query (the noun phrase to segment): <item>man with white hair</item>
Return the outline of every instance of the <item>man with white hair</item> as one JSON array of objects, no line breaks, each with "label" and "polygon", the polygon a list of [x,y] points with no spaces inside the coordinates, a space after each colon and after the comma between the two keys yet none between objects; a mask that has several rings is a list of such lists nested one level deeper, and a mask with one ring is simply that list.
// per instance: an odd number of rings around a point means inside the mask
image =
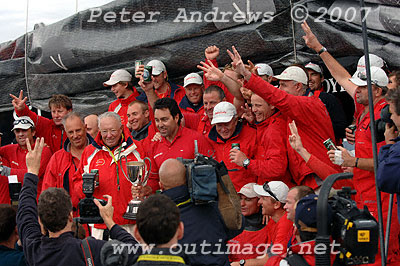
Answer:
[{"label": "man with white hair", "polygon": [[[208,136],[216,152],[216,160],[224,162],[230,172],[229,175],[236,190],[239,191],[242,186],[250,182],[256,182],[258,177],[247,169],[251,159],[255,158],[257,146],[256,141],[256,130],[243,123],[238,118],[235,106],[228,102],[219,102],[214,108],[212,122],[213,127]],[[247,158],[238,164],[234,163],[239,151],[241,151],[247,155]]]},{"label": "man with white hair", "polygon": [[[94,169],[98,169],[99,179],[99,184],[94,191],[93,197],[100,199],[104,199],[104,195],[109,195],[113,197],[114,217],[115,222],[125,228],[128,232],[133,233],[133,227],[134,221],[123,218],[125,212],[129,201],[132,199],[131,192],[132,184],[126,179],[127,172],[126,163],[132,161],[142,161],[144,154],[140,142],[133,140],[128,136],[122,135],[123,127],[120,116],[113,112],[106,112],[99,116],[99,127],[100,133],[92,143],[85,148],[82,154],[79,166],[73,178],[74,189],[75,195],[81,199],[85,197],[82,191],[82,174],[87,173]],[[96,239],[103,239],[103,233],[106,228],[104,224],[96,224],[93,229],[92,234]]]}]

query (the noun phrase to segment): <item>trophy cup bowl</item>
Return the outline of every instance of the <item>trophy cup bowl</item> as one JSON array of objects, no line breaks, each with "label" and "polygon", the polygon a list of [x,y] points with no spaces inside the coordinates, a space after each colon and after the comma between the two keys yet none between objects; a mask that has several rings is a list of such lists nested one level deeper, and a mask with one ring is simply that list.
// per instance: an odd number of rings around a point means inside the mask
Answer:
[{"label": "trophy cup bowl", "polygon": [[[145,161],[147,160],[150,162],[150,166],[151,164],[150,159],[146,157],[143,161],[134,161],[126,162],[127,171],[127,175],[125,175],[125,176],[129,182],[133,185],[144,185],[148,182],[147,181],[150,171],[147,170],[147,167]],[[138,198],[134,199],[132,199],[128,204],[127,209],[124,215],[123,214],[123,218],[131,220],[136,220],[136,216],[138,208],[141,202],[142,201]]]}]

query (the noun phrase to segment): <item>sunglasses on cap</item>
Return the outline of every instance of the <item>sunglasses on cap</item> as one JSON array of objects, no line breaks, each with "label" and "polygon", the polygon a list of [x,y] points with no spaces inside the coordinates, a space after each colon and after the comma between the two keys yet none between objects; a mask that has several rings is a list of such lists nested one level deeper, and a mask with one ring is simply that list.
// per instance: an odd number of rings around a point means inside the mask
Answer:
[{"label": "sunglasses on cap", "polygon": [[[357,77],[363,81],[367,81],[367,77],[366,73],[362,72],[358,72]],[[372,83],[376,85],[377,85],[377,81],[376,80],[372,80],[371,78],[371,83]]]},{"label": "sunglasses on cap", "polygon": [[273,193],[268,184],[268,182],[265,182],[263,185],[263,187],[264,191],[265,191],[273,197],[276,201],[280,201],[274,193]]},{"label": "sunglasses on cap", "polygon": [[13,123],[13,125],[24,124],[28,124],[32,126],[34,125],[28,120],[26,119],[17,119],[19,120],[15,120]]}]

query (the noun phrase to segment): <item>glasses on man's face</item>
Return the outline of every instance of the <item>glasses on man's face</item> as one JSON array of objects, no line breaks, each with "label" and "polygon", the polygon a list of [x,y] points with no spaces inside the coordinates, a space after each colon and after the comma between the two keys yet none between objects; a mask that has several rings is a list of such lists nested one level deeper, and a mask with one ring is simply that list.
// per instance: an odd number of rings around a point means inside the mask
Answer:
[{"label": "glasses on man's face", "polygon": [[30,124],[32,127],[33,125],[29,120],[25,119],[17,119],[19,120],[15,120],[13,123],[13,125],[24,124]]},{"label": "glasses on man's face", "polygon": [[106,135],[110,133],[112,135],[117,135],[119,131],[120,130],[113,129],[109,129],[111,130],[100,130],[101,135]]},{"label": "glasses on man's face", "polygon": [[279,201],[279,200],[275,194],[273,193],[268,184],[268,182],[266,182],[263,184],[263,188],[264,190],[265,191],[269,194],[277,201]]}]

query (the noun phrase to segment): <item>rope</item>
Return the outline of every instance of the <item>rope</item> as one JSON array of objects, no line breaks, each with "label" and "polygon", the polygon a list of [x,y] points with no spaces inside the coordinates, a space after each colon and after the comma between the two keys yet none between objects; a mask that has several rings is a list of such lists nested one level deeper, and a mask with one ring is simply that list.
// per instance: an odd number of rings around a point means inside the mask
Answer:
[{"label": "rope", "polygon": [[[297,58],[296,43],[295,36],[294,25],[294,21],[292,17],[291,16],[292,32],[293,45],[294,59],[295,63],[297,63]],[[293,4],[292,0],[290,0],[290,5],[292,11],[293,8]]]},{"label": "rope", "polygon": [[30,103],[32,104],[29,87],[28,81],[27,64],[27,58],[28,40],[28,23],[29,5],[29,0],[26,0],[27,5],[26,8],[26,19],[25,38],[25,46],[24,65],[25,79],[27,92],[27,96]]}]

